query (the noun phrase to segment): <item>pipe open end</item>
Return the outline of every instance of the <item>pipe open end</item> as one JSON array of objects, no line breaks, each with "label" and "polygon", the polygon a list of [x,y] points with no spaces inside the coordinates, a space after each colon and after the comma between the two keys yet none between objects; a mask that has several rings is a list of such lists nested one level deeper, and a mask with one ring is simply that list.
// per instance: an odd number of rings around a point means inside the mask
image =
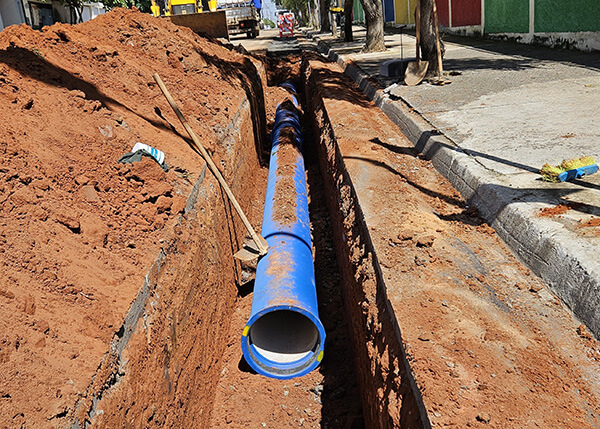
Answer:
[{"label": "pipe open end", "polygon": [[278,310],[266,314],[255,322],[249,332],[249,340],[259,354],[274,362],[281,363],[288,363],[297,361],[312,353],[319,341],[319,333],[313,322],[305,316],[297,312],[288,310]]},{"label": "pipe open end", "polygon": [[252,323],[245,339],[247,347],[242,347],[245,349],[246,359],[252,361],[252,366],[264,375],[273,376],[280,378],[289,378],[301,375],[318,364],[317,355],[320,349],[321,338],[318,328],[310,318],[296,311],[290,310],[276,310],[262,316]]}]

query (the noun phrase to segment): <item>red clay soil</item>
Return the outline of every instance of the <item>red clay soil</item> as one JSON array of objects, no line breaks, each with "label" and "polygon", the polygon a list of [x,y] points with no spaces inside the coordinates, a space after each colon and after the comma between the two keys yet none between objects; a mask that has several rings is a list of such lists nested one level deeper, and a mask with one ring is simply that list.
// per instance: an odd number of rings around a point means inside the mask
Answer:
[{"label": "red clay soil", "polygon": [[600,218],[592,218],[586,221],[581,220],[577,227],[578,232],[583,236],[591,236],[600,237]]},{"label": "red clay soil", "polygon": [[600,227],[600,218],[594,218],[585,222],[580,225],[582,227]]},{"label": "red clay soil", "polygon": [[[224,146],[214,146],[248,94],[249,84],[242,72],[251,65],[248,58],[160,19],[129,10],[117,10],[78,26],[57,24],[38,32],[24,25],[10,27],[0,32],[0,374],[0,427],[42,427],[71,425],[77,402],[90,400],[89,386],[104,360],[130,306],[143,284],[145,276],[167,239],[175,234],[192,187],[205,164],[183,139],[184,131],[151,76],[158,71],[197,134],[217,160],[233,160]],[[164,151],[169,169],[166,173],[153,160],[144,157],[140,163],[124,165],[116,161],[139,141]],[[228,294],[235,299],[235,286],[231,278]],[[216,322],[227,333],[228,319]],[[231,170],[225,161],[221,163],[226,177]],[[223,195],[214,196],[222,207]],[[243,201],[246,206],[253,196],[249,195]],[[255,182],[248,180],[247,189]]]},{"label": "red clay soil", "polygon": [[[400,356],[391,351],[393,343],[390,335],[396,322],[409,366],[432,427],[558,428],[600,427],[600,349],[597,342],[550,291],[515,258],[492,230],[433,167],[431,163],[422,158],[383,113],[363,96],[336,65],[314,57],[309,64],[312,105],[323,133],[321,158],[334,178],[330,185],[337,189],[342,228],[335,236],[338,256],[355,267],[342,281],[349,306],[355,306],[353,329],[365,331],[366,335],[358,337],[358,360],[368,363],[357,367],[365,405],[365,419],[370,427],[396,427],[404,421],[402,414],[409,398],[394,388],[394,383],[404,383]],[[354,277],[362,279],[362,291],[353,291],[350,286]],[[351,184],[336,166],[343,162],[352,179]],[[363,230],[358,234],[353,219],[362,223],[362,212],[366,220]],[[319,103],[318,95],[323,95],[326,116]],[[392,321],[386,313],[390,307],[394,311]],[[382,380],[379,386],[370,379]]]},{"label": "red clay soil", "polygon": [[[329,304],[342,296],[337,273],[324,269],[333,265],[334,248],[319,235],[315,240],[316,253],[330,250],[317,266],[321,311],[327,315],[328,350],[322,367],[299,381],[273,382],[246,372],[239,349],[239,333],[248,316],[251,296],[238,288],[248,276],[231,257],[244,235],[215,179],[207,172],[194,210],[187,210],[188,198],[203,172],[204,163],[184,140],[184,131],[151,77],[158,71],[191,124],[224,173],[255,225],[259,223],[266,171],[259,169],[265,111],[272,115],[275,106],[264,102],[258,63],[164,20],[122,8],[78,26],[58,24],[38,32],[25,26],[9,27],[0,33],[0,417],[1,427],[71,427],[73,421],[98,427],[291,427],[295,426],[360,427],[362,420],[353,374],[343,362],[354,358],[340,306]],[[380,121],[378,110],[349,89],[339,70],[331,68],[328,104],[351,170],[363,167],[351,160],[366,157],[381,168],[371,202],[382,211],[373,235],[383,274],[396,286],[391,295],[413,372],[434,425],[513,427],[588,427],[599,407],[594,378],[599,372],[597,342],[566,313],[558,301],[512,257],[489,228],[477,220],[447,183],[382,119],[378,133],[363,132],[365,123]],[[384,369],[390,383],[373,393],[374,400],[390,399],[386,407],[402,414],[396,398],[398,361],[388,360],[386,343],[367,343],[373,366],[356,370],[370,376]],[[116,350],[126,315],[148,276],[150,295],[127,348]],[[116,161],[139,141],[165,151],[168,173],[147,157],[129,166]],[[240,127],[238,140],[226,138],[236,117],[247,119]],[[324,233],[330,228],[322,211],[312,226]],[[400,200],[403,209],[390,214],[386,208]],[[389,333],[376,320],[369,330]],[[373,305],[357,302],[369,316]],[[371,340],[356,336],[355,345]],[[403,173],[381,174],[391,168]]]},{"label": "red clay soil", "polygon": [[554,207],[540,209],[540,211],[539,216],[546,217],[551,217],[558,216],[564,214],[569,210],[572,208],[568,205],[560,204]]}]

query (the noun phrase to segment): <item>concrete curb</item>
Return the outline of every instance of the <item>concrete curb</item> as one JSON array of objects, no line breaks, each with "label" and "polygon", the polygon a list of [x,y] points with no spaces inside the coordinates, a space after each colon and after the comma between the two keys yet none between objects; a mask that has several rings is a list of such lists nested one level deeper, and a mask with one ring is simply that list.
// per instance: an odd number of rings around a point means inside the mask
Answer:
[{"label": "concrete curb", "polygon": [[505,177],[486,168],[444,135],[402,100],[394,101],[371,83],[368,76],[357,67],[347,62],[316,35],[306,34],[317,42],[317,49],[321,54],[340,65],[344,71],[375,104],[394,122],[421,153],[431,160],[438,171],[445,176],[469,203],[477,207],[483,217],[526,265],[548,285],[592,332],[600,339],[600,272],[597,261],[583,250],[568,234],[556,229],[545,220],[534,215],[539,207],[528,203],[527,193],[511,187]]}]

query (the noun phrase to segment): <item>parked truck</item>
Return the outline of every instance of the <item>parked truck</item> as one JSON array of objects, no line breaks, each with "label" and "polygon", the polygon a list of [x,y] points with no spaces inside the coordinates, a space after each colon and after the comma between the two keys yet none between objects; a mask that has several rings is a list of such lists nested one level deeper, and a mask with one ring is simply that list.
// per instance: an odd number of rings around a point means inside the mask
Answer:
[{"label": "parked truck", "polygon": [[260,8],[261,4],[260,0],[251,1],[245,0],[217,0],[217,9],[225,10],[226,14],[228,31],[229,35],[246,33],[248,38],[255,38],[259,35],[260,13]]},{"label": "parked truck", "polygon": [[[232,35],[246,33],[249,38],[256,38],[259,34],[261,0],[152,0],[151,10],[154,16],[167,16],[176,24],[190,27],[197,32],[209,34],[215,37],[228,37]],[[225,14],[226,28],[221,22],[221,15]]]},{"label": "parked truck", "polygon": [[227,24],[226,10],[217,10],[216,0],[152,0],[151,10],[154,16],[159,17],[161,16],[171,20],[176,25],[187,27],[197,33],[211,36],[217,38],[222,38],[229,39]]}]

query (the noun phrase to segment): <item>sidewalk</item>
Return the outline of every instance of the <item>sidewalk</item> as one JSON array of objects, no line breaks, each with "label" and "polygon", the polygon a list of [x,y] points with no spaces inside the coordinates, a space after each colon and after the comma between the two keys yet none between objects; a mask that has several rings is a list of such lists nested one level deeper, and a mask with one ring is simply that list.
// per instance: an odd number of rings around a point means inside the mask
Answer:
[{"label": "sidewalk", "polygon": [[402,130],[405,134],[479,211],[520,258],[551,287],[596,336],[600,337],[600,261],[597,248],[600,242],[600,172],[572,182],[556,184],[543,182],[538,172],[543,163],[558,164],[564,159],[590,155],[600,160],[600,54],[555,50],[543,47],[454,36],[444,36],[445,46],[444,69],[452,83],[443,87],[424,83],[413,88],[400,84],[387,95],[383,90],[401,79],[380,76],[380,65],[387,60],[400,58],[402,49],[404,58],[415,57],[415,38],[395,30],[386,31],[386,53],[360,53],[366,35],[364,29],[355,27],[355,42],[345,43],[330,35],[310,34],[323,54],[338,62],[369,96]]}]

